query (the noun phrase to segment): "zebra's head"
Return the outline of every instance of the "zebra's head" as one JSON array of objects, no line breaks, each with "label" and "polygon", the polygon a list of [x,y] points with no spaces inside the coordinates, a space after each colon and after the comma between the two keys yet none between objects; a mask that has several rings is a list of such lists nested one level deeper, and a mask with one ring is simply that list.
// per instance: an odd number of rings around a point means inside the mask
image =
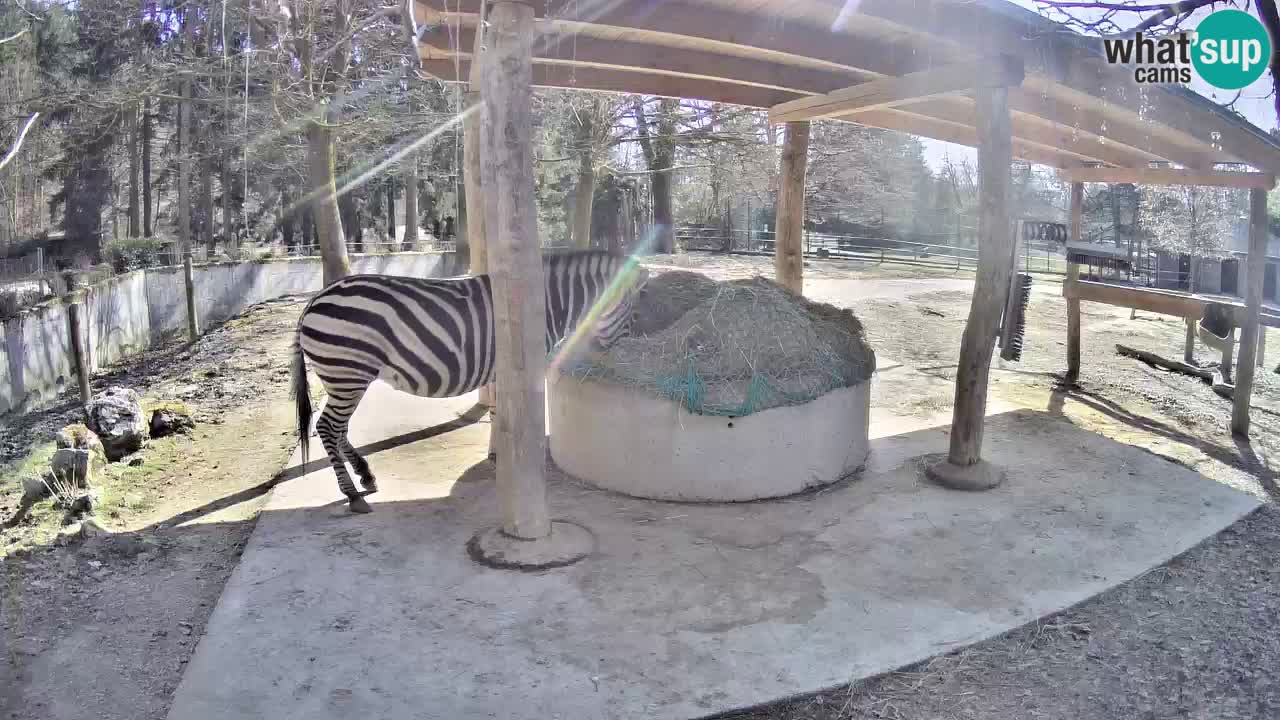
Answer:
[{"label": "zebra's head", "polygon": [[606,350],[619,340],[630,335],[635,309],[635,305],[649,276],[648,271],[631,260],[622,260],[611,284],[612,290],[606,293],[615,297],[602,297],[600,301],[605,303],[598,319],[591,333],[591,343],[594,350]]}]

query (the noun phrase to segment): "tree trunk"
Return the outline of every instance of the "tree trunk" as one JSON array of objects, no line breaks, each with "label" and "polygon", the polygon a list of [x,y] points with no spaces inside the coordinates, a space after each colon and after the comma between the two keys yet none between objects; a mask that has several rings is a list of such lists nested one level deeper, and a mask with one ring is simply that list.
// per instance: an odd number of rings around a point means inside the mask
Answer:
[{"label": "tree trunk", "polygon": [[405,229],[402,241],[402,248],[409,250],[415,249],[419,238],[418,227],[419,223],[418,212],[418,170],[417,155],[415,151],[405,159],[404,174],[404,221]]},{"label": "tree trunk", "polygon": [[[674,224],[672,203],[671,173],[669,169],[653,173],[652,177],[653,211],[656,239],[654,251],[661,253],[674,253]],[[666,165],[670,167],[669,160]]]},{"label": "tree trunk", "polygon": [[148,97],[144,99],[142,123],[141,180],[143,223],[143,235],[148,238],[153,237],[151,175],[152,118],[151,111],[151,101]]},{"label": "tree trunk", "polygon": [[279,222],[283,243],[290,252],[296,245],[295,235],[297,211],[292,204],[292,200],[286,188],[280,188],[280,207]]},{"label": "tree trunk", "polygon": [[341,196],[338,200],[344,236],[349,238],[354,252],[363,252],[356,202],[355,193],[349,192]]},{"label": "tree trunk", "polygon": [[331,110],[323,123],[313,122],[308,129],[308,169],[311,198],[310,204],[317,235],[317,243],[323,266],[323,281],[326,286],[349,274],[350,269],[336,196],[336,182],[334,174],[334,149],[331,125],[335,120],[336,113]]},{"label": "tree trunk", "polygon": [[597,111],[596,103],[592,102],[590,107],[576,113],[575,143],[579,149],[579,167],[574,199],[574,215],[571,238],[573,245],[580,249],[589,249],[591,245],[592,208],[595,189],[594,154],[593,150],[594,128],[593,119]]},{"label": "tree trunk", "polygon": [[220,167],[221,171],[220,180],[222,195],[222,228],[225,250],[230,251],[238,246],[232,207],[232,198],[230,160],[231,156],[228,144],[222,148]]},{"label": "tree trunk", "polygon": [[396,189],[394,177],[388,177],[386,187],[386,210],[387,232],[388,240],[392,251],[396,250],[396,236],[395,229],[396,225],[395,214],[395,207]]},{"label": "tree trunk", "polygon": [[200,189],[200,239],[211,254],[215,246],[214,223],[214,215],[215,207],[213,197],[213,165],[211,157],[206,148],[204,155],[200,163],[201,174]]},{"label": "tree trunk", "polygon": [[300,219],[300,223],[301,244],[309,253],[313,253],[316,247],[314,216],[308,203],[299,207],[296,212]]},{"label": "tree trunk", "polygon": [[178,123],[178,179],[177,183],[178,207],[178,245],[180,254],[184,254],[192,247],[191,228],[190,167],[191,160],[190,105],[189,99],[192,95],[192,82],[186,79],[182,84]]},{"label": "tree trunk", "polygon": [[587,149],[582,151],[577,181],[575,190],[574,209],[574,219],[572,237],[573,245],[580,249],[590,249],[591,243],[592,211],[595,188],[595,177],[593,160],[591,151]]},{"label": "tree trunk", "polygon": [[139,161],[139,115],[136,106],[131,110],[128,132],[129,191],[128,222],[128,236],[135,239],[141,235],[140,199],[139,176],[140,172]]},{"label": "tree trunk", "polygon": [[679,100],[664,99],[659,101],[654,121],[657,136],[649,130],[650,121],[645,112],[643,100],[638,97],[633,100],[633,113],[635,117],[640,144],[651,174],[651,188],[653,199],[653,218],[655,238],[654,252],[669,253],[674,252],[674,225],[671,180],[671,170],[675,157],[676,113],[679,107]]}]

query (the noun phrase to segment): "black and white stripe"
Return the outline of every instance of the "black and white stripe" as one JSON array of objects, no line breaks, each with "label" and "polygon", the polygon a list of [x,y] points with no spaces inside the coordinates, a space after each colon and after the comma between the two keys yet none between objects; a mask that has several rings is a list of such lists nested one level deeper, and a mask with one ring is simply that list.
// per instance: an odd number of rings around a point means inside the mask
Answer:
[{"label": "black and white stripe", "polygon": [[[369,510],[347,472],[345,460],[355,469],[366,492],[376,492],[376,482],[366,460],[358,455],[346,436],[348,424],[366,390],[375,379],[382,379],[397,389],[419,396],[441,398],[461,395],[493,382],[495,373],[495,334],[492,284],[488,275],[449,279],[428,279],[375,275],[355,275],[341,279],[320,292],[305,308],[298,325],[293,362],[293,384],[304,463],[307,459],[306,435],[312,413],[307,384],[306,360],[323,383],[328,397],[315,427],[338,478],[339,490],[350,499],[352,510]],[[628,259],[599,252],[575,252],[544,257],[547,352],[577,327],[600,300],[589,336],[594,345],[606,347],[629,332],[633,301],[648,274]]]}]

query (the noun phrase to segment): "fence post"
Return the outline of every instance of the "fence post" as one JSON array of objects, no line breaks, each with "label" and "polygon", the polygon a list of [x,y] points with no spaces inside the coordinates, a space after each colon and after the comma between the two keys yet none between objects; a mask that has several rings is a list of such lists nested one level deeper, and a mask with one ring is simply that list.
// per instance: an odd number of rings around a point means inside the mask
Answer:
[{"label": "fence post", "polygon": [[68,331],[70,336],[72,353],[77,376],[82,406],[87,408],[92,400],[90,381],[90,362],[84,334],[85,324],[83,320],[82,308],[86,307],[85,301],[87,291],[82,290],[72,276],[68,273],[66,302],[68,317]]},{"label": "fence post", "polygon": [[192,253],[191,249],[187,248],[184,255],[184,275],[189,341],[193,343],[198,339],[198,319],[196,309]]}]

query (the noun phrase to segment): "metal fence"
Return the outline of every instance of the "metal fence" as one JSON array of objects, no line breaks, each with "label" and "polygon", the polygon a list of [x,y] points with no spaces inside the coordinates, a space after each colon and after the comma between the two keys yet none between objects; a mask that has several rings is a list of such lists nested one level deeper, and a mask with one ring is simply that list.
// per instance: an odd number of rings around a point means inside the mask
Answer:
[{"label": "metal fence", "polygon": [[[835,234],[805,231],[803,249],[805,256],[857,260],[865,262],[947,266],[959,269],[977,267],[978,248],[932,243],[922,243],[882,237]],[[727,231],[722,228],[687,226],[676,229],[677,245],[687,250],[772,254],[776,243],[774,231],[742,230]],[[1064,275],[1066,271],[1065,248],[1053,242],[1030,242],[1023,242],[1019,265],[1024,271]]]},{"label": "metal fence", "polygon": [[38,248],[32,253],[18,258],[0,258],[0,287],[11,289],[15,286],[20,288],[29,285],[37,288],[44,277],[46,270],[44,254],[42,249]]},{"label": "metal fence", "polygon": [[[287,246],[281,243],[274,243],[270,245],[250,245],[233,248],[215,248],[211,251],[205,244],[191,247],[192,262],[203,263],[226,261],[233,262],[247,262],[277,258],[300,258],[321,257],[320,246],[316,244]],[[456,241],[432,241],[406,243],[398,241],[364,242],[347,241],[348,254],[389,254],[399,252],[457,252]],[[183,264],[184,259],[182,252],[173,244],[157,252],[157,264],[162,266]]]}]

